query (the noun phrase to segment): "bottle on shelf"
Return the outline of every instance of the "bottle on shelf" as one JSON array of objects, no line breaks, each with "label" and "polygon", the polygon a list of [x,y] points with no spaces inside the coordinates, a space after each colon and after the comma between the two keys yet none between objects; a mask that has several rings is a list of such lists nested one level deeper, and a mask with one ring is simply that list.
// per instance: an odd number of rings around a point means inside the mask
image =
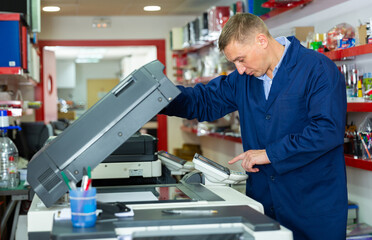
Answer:
[{"label": "bottle on shelf", "polygon": [[14,156],[9,156],[9,160],[8,175],[8,188],[14,188],[18,187],[19,183],[19,180],[17,166],[14,159]]},{"label": "bottle on shelf", "polygon": [[[0,188],[8,188],[10,182],[9,169],[10,166],[13,172],[14,170],[14,166],[17,170],[16,166],[18,162],[18,150],[16,146],[10,138],[6,136],[8,128],[9,129],[17,128],[20,129],[18,126],[14,127],[9,125],[9,121],[8,116],[6,110],[0,110]],[[15,172],[15,177],[18,178],[17,172]]]}]

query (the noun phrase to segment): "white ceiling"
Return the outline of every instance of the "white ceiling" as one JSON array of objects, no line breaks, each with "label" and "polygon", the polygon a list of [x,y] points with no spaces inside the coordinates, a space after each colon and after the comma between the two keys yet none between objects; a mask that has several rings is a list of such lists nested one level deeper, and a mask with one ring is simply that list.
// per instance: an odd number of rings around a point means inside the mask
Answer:
[{"label": "white ceiling", "polygon": [[[237,0],[42,0],[41,3],[42,7],[50,5],[55,6],[59,6],[61,10],[55,13],[47,13],[43,12],[42,14],[46,14],[56,16],[139,16],[143,15],[150,16],[181,15],[193,15],[198,16],[212,6],[229,6],[232,4],[237,2]],[[157,5],[163,9],[158,12],[144,12],[143,7],[149,5]]]}]

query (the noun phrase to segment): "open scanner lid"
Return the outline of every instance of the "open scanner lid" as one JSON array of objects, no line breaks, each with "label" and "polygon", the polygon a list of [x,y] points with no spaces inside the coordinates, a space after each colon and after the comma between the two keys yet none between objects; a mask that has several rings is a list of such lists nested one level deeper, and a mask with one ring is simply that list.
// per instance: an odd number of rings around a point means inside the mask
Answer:
[{"label": "open scanner lid", "polygon": [[163,73],[164,67],[159,61],[155,60],[136,70],[124,79],[93,106],[48,144],[35,154],[29,163],[27,180],[35,192],[48,208],[53,204],[69,190],[60,172],[65,174],[70,181],[79,182],[83,175],[83,168],[89,166],[93,169],[146,123],[165,107],[181,92]]}]

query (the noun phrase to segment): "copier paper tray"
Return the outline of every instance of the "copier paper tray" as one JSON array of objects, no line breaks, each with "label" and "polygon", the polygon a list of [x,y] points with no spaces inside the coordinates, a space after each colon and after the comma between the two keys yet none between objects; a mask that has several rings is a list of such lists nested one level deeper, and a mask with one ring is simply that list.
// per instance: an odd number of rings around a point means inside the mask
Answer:
[{"label": "copier paper tray", "polygon": [[35,192],[48,208],[69,190],[61,174],[62,170],[70,181],[80,182],[83,174],[83,168],[91,167],[92,169],[105,159],[115,150],[166,106],[180,93],[179,89],[163,74],[164,66],[156,60],[145,65],[132,73],[122,81],[52,141],[35,154],[28,165],[28,175],[27,180]]}]

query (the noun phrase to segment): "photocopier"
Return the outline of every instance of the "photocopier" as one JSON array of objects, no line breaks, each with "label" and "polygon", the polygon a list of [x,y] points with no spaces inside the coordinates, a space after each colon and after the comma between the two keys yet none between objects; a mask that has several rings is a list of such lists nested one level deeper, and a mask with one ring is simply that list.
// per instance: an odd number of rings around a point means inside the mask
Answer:
[{"label": "photocopier", "polygon": [[[83,175],[83,168],[90,166],[97,178],[101,174],[98,165],[107,159],[111,163],[121,153],[120,147],[147,122],[171,102],[181,91],[163,74],[164,67],[159,61],[155,60],[136,70],[122,81],[59,135],[36,153],[29,163],[27,179],[35,193],[27,217],[28,221],[27,226],[29,239],[142,239],[223,239],[292,240],[292,232],[263,214],[263,205],[231,187],[235,183],[248,177],[243,173],[232,171],[200,155],[194,156],[193,167],[178,159],[166,159],[169,155],[162,153],[160,159],[175,172],[179,171],[186,174],[180,182],[172,184],[151,184],[97,187],[97,202],[113,204],[117,203],[124,204],[134,211],[132,216],[120,217],[108,214],[104,209],[98,216],[96,226],[89,228],[72,228],[71,220],[59,218],[63,209],[69,208],[68,189],[62,175],[66,176],[70,181],[79,182]],[[203,174],[210,181],[200,181],[196,179]],[[140,175],[139,170],[135,170],[128,175]],[[212,184],[217,181],[225,182],[227,184]]]}]

